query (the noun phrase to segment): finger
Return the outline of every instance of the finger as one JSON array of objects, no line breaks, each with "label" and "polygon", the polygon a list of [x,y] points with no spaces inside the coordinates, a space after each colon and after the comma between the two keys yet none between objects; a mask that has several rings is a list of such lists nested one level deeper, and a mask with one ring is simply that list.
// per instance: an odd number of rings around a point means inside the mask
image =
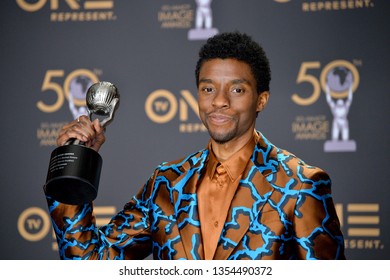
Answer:
[{"label": "finger", "polygon": [[91,140],[95,137],[96,132],[90,120],[85,116],[83,116],[79,118],[63,126],[64,127],[60,130],[59,135],[57,139],[57,145],[61,146],[65,144],[69,139],[74,138],[84,142]]},{"label": "finger", "polygon": [[101,125],[99,120],[97,119],[95,119],[91,124],[96,132],[99,134],[100,133],[103,131],[103,127]]},{"label": "finger", "polygon": [[62,130],[59,134],[59,135],[57,139],[57,144],[59,145],[63,145],[71,139],[77,139],[83,142],[88,141],[88,134],[86,133],[75,125],[70,127],[65,130]]},{"label": "finger", "polygon": [[105,130],[100,124],[99,120],[95,119],[92,123],[96,132],[95,139],[94,139],[92,144],[92,148],[96,148],[98,151],[105,141]]}]

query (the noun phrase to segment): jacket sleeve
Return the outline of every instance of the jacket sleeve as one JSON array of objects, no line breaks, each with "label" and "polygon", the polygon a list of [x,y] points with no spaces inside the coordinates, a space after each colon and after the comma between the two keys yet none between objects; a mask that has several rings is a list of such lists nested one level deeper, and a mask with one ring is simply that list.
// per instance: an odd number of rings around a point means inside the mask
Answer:
[{"label": "jacket sleeve", "polygon": [[69,205],[61,203],[47,196],[46,196],[54,230],[56,236],[61,259],[142,259],[148,256],[151,252],[151,239],[149,225],[149,201],[154,179],[154,174],[141,189],[138,194],[131,199],[124,207],[122,211],[115,215],[108,224],[98,228],[93,210],[93,204],[77,205]]},{"label": "jacket sleeve", "polygon": [[[293,218],[293,225],[294,233],[293,240],[298,259],[345,259],[344,250],[344,241],[331,193],[331,181],[327,173],[317,168],[311,169],[303,166],[301,170],[298,174],[302,183],[296,203]],[[306,169],[305,173],[302,169]]]}]

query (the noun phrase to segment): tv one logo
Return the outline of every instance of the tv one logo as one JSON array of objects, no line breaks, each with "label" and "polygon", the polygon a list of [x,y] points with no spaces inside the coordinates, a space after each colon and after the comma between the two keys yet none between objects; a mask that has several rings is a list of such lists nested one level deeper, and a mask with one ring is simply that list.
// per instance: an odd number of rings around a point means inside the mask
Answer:
[{"label": "tv one logo", "polygon": [[381,234],[380,225],[380,205],[376,203],[350,203],[345,205],[341,204],[335,204],[337,214],[340,220],[342,230],[343,228],[345,248],[350,250],[363,249],[370,250],[368,249],[381,250],[385,248],[380,238]]},{"label": "tv one logo", "polygon": [[79,0],[39,0],[35,1],[19,0],[15,0],[19,7],[28,12],[36,12],[40,10],[45,6],[48,1],[51,10],[59,10],[61,1],[61,8],[63,4],[72,10],[78,10],[82,9],[86,10],[107,9],[112,9],[114,4],[113,5],[113,0],[87,0],[83,1],[83,5],[81,5]]},{"label": "tv one logo", "polygon": [[75,0],[39,0],[35,1],[17,0],[16,1],[20,8],[27,12],[34,13],[42,10],[48,2],[50,10],[50,21],[55,22],[79,22],[102,21],[109,21],[116,20],[117,18],[113,10],[114,4],[113,0],[87,0],[83,1]]},{"label": "tv one logo", "polygon": [[[380,238],[381,234],[380,225],[380,205],[376,203],[356,203],[342,204],[336,204],[336,210],[343,230],[345,241],[345,248],[351,250],[381,250],[385,248]],[[50,217],[47,211],[38,207],[31,207],[26,209],[19,215],[17,223],[17,228],[20,235],[26,240],[32,242],[37,242],[42,240],[51,234],[53,239],[52,246],[53,251],[58,249],[54,233],[52,229]],[[95,206],[94,211],[97,225],[103,225],[109,223],[110,219],[117,211],[116,206]]]},{"label": "tv one logo", "polygon": [[[159,124],[164,124],[170,122],[178,115],[180,123],[179,126],[179,132],[184,133],[204,132],[206,129],[199,119],[198,104],[196,98],[187,90],[181,90],[179,99],[170,91],[164,89],[160,89],[150,93],[145,102],[145,111],[150,120]],[[194,116],[196,117],[196,122],[190,122],[189,111],[192,111]]]},{"label": "tv one logo", "polygon": [[[50,217],[47,211],[41,208],[37,207],[31,207],[24,210],[19,216],[17,223],[17,228],[20,235],[26,240],[32,242],[37,242],[42,240],[51,234],[53,239],[55,239],[54,229],[53,231]],[[116,206],[94,206],[94,213],[96,217],[96,225],[103,225],[109,223],[110,219],[117,211]],[[57,250],[58,248],[56,240],[54,240],[52,244],[52,249]]]}]

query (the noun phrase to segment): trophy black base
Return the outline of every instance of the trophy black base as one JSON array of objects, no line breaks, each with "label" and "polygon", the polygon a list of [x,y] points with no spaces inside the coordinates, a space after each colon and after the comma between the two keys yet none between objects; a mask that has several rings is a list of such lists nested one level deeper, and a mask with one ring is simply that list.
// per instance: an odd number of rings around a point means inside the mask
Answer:
[{"label": "trophy black base", "polygon": [[87,147],[80,145],[65,145],[57,148],[52,152],[45,186],[44,188],[46,195],[62,203],[74,205],[80,205],[92,202],[97,196],[102,164],[102,157],[95,151]]}]

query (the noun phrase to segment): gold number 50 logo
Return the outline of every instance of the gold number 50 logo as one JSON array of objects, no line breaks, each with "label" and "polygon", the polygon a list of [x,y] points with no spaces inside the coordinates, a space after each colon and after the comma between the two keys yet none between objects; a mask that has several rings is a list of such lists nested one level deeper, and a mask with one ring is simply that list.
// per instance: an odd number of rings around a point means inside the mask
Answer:
[{"label": "gold number 50 logo", "polygon": [[[53,80],[55,79],[64,77],[64,70],[48,70],[45,75],[41,89],[43,93],[44,92],[54,94],[54,103],[48,104],[41,100],[37,102],[37,106],[40,111],[47,113],[51,113],[56,111],[60,109],[64,102],[65,97],[69,99],[69,93],[70,85],[73,79],[78,77],[83,76],[88,78],[94,83],[98,82],[98,78],[95,73],[89,70],[85,69],[77,69],[66,76],[65,80],[62,86],[58,83]],[[85,106],[85,100],[77,99],[72,100],[76,106]]]},{"label": "gold number 50 logo", "polygon": [[[321,67],[320,62],[316,61],[310,62],[302,62],[298,75],[296,82],[298,84],[307,82],[312,85],[313,90],[310,96],[305,98],[296,93],[292,94],[292,99],[295,103],[299,105],[306,106],[310,105],[316,102],[320,96],[321,92],[321,87],[325,92],[326,84],[326,77],[329,71],[330,71],[336,67],[344,67],[351,71],[353,76],[353,80],[352,91],[355,91],[359,83],[359,74],[355,66],[351,63],[347,61],[343,60],[335,60],[326,65],[323,69],[320,75],[320,79],[313,75],[309,74],[309,70],[318,69]],[[337,98],[342,98],[347,96],[347,93],[340,94],[336,95],[333,92],[332,97]]]}]

